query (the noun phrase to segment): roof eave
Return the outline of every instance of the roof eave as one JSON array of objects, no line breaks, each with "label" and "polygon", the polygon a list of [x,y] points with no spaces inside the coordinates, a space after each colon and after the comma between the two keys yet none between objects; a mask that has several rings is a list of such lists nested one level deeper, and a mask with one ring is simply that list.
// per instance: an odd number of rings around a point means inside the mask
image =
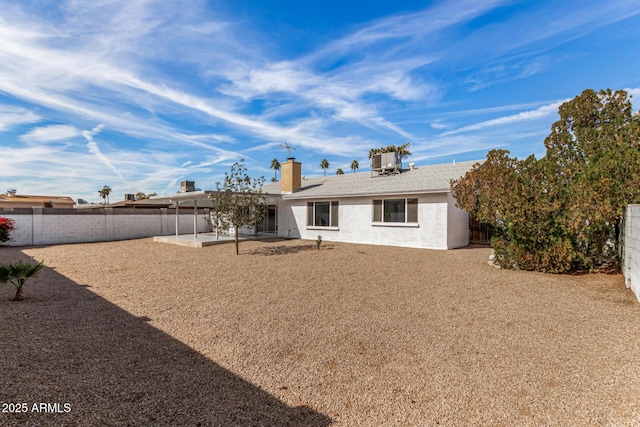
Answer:
[{"label": "roof eave", "polygon": [[449,188],[440,188],[438,189],[425,189],[421,190],[399,191],[390,190],[388,191],[350,193],[340,194],[310,194],[310,195],[291,193],[293,194],[281,194],[282,199],[290,200],[303,199],[338,198],[368,197],[375,196],[402,195],[433,194],[447,193],[451,191]]}]

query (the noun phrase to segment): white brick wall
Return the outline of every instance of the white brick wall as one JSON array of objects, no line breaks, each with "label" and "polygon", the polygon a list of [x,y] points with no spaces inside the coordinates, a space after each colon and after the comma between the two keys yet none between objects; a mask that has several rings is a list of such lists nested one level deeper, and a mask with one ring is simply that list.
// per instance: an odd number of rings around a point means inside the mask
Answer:
[{"label": "white brick wall", "polygon": [[[314,240],[320,235],[327,241],[332,241],[423,248],[436,249],[447,249],[468,245],[468,217],[465,213],[453,212],[446,194],[419,195],[418,218],[419,227],[408,227],[388,225],[372,225],[372,201],[375,197],[359,197],[334,199],[339,201],[339,225],[337,229],[306,227],[306,208],[307,200],[282,201],[278,208],[278,234],[285,237],[296,237]],[[403,198],[408,196],[397,196],[397,198]]]},{"label": "white brick wall", "polygon": [[624,245],[622,261],[622,267],[625,278],[626,285],[631,288],[640,303],[640,205],[629,205],[626,210],[625,218]]},{"label": "white brick wall", "polygon": [[[93,212],[85,212],[78,210],[45,210],[41,207],[31,209],[17,209],[10,211],[0,209],[0,216],[10,218],[14,223],[15,228],[11,233],[12,241],[4,243],[13,246],[56,244],[121,240],[175,234],[176,228],[176,217],[173,211],[169,212],[165,209],[123,210],[106,209]],[[178,228],[179,234],[189,234],[194,232],[194,216],[192,211],[181,211],[179,215]],[[203,232],[212,231],[205,219],[206,214],[199,213],[197,217],[197,232]]]},{"label": "white brick wall", "polygon": [[448,203],[447,240],[449,249],[459,248],[468,246],[470,241],[469,218],[469,213],[454,206],[456,202],[452,194],[448,193],[447,199]]}]

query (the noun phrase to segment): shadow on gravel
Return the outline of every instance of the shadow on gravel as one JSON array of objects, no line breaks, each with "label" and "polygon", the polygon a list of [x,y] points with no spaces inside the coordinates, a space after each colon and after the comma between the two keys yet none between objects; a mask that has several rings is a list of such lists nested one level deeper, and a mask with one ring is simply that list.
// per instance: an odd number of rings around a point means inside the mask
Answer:
[{"label": "shadow on gravel", "polygon": [[[282,245],[278,246],[266,246],[247,252],[245,252],[249,255],[261,255],[265,256],[278,255],[297,253],[310,250],[318,250],[316,244],[311,244],[307,245],[287,246]],[[328,245],[323,244],[320,250],[324,250],[333,249],[333,247]]]},{"label": "shadow on gravel", "polygon": [[[0,413],[0,426],[38,425],[43,426],[78,425],[149,426],[179,425],[202,426],[326,426],[332,423],[330,418],[306,406],[291,407],[268,393],[215,363],[174,338],[148,324],[151,319],[144,316],[136,317],[92,292],[88,286],[76,283],[46,267],[38,277],[25,285],[25,302],[9,302],[12,289],[0,289],[0,338],[2,345],[0,352],[0,402],[5,410],[12,412],[26,403],[26,413]],[[14,259],[31,259],[17,250],[3,253]]]}]

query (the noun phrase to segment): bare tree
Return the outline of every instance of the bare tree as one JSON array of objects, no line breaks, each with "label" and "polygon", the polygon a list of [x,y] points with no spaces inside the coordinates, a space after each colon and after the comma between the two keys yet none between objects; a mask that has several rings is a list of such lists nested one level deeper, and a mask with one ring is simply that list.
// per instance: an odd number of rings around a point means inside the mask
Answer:
[{"label": "bare tree", "polygon": [[213,209],[217,222],[216,226],[221,230],[226,231],[233,226],[235,237],[236,254],[239,254],[239,229],[244,226],[254,227],[258,221],[262,219],[266,209],[266,204],[262,195],[262,187],[265,181],[264,176],[253,180],[248,175],[243,159],[233,164],[229,173],[225,173],[224,183],[216,183],[216,193],[213,198]]}]

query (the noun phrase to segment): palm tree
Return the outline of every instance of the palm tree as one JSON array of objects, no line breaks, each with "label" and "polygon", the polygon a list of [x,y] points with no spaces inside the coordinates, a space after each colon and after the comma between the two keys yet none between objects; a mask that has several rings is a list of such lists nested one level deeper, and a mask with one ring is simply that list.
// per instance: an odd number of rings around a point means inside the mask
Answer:
[{"label": "palm tree", "polygon": [[16,288],[16,293],[14,301],[24,301],[23,290],[23,286],[29,278],[37,276],[44,266],[44,260],[36,264],[20,260],[20,261],[13,263],[4,263],[0,264],[0,283],[11,282]]},{"label": "palm tree", "polygon": [[274,169],[274,180],[271,182],[277,182],[277,171],[280,170],[281,166],[277,158],[275,158],[271,161],[271,164],[270,168]]},{"label": "palm tree", "polygon": [[324,171],[324,176],[326,176],[326,170],[328,169],[330,164],[329,163],[327,160],[328,159],[323,159],[320,164],[320,166]]},{"label": "palm tree", "polygon": [[409,156],[412,155],[411,151],[407,149],[410,144],[410,141],[407,141],[406,143],[398,147],[397,146],[395,151],[399,153],[401,157],[401,159]]},{"label": "palm tree", "polygon": [[109,186],[105,185],[102,189],[98,191],[98,192],[103,200],[104,205],[108,204],[108,197],[111,191],[111,189]]},{"label": "palm tree", "polygon": [[336,174],[339,175],[344,174],[344,171],[340,168],[339,168],[336,170]]},{"label": "palm tree", "polygon": [[353,172],[355,173],[358,168],[359,170],[359,165],[358,161],[354,159],[351,163],[351,166],[350,166]]},{"label": "palm tree", "polygon": [[407,141],[406,143],[400,146],[395,145],[391,145],[384,147],[378,148],[374,148],[370,149],[368,158],[371,159],[375,154],[396,152],[400,154],[401,159],[408,156],[412,155],[411,151],[407,149],[410,144],[410,141]]}]

